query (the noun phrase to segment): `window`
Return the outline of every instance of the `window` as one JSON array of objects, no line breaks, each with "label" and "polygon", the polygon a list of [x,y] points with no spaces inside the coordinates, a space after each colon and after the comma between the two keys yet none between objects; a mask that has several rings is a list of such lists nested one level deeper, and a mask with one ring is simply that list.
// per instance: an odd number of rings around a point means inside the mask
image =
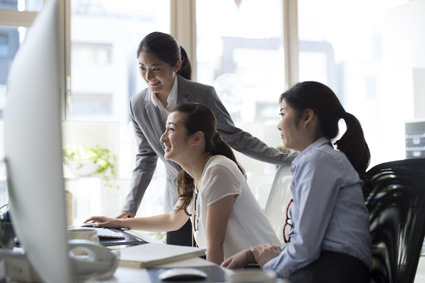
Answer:
[{"label": "window", "polygon": [[[372,155],[372,165],[389,160],[405,158],[405,122],[425,118],[424,100],[425,62],[423,54],[425,40],[420,29],[425,23],[419,12],[424,10],[424,1],[388,0],[366,1],[298,0],[298,22],[292,22],[285,29],[298,30],[298,81],[317,80],[330,86],[336,93],[347,110],[357,116],[362,124]],[[281,141],[276,128],[278,120],[277,98],[286,88],[285,76],[297,67],[291,61],[291,69],[285,68],[284,43],[283,0],[243,0],[195,0],[197,10],[190,14],[191,22],[196,22],[196,60],[191,63],[195,65],[197,81],[214,86],[238,126],[263,140],[271,146],[281,145]],[[145,35],[153,31],[171,32],[171,23],[171,0],[121,0],[65,0],[70,7],[70,74],[68,80],[67,121],[109,121],[128,126],[128,99],[146,86],[139,75],[136,54],[137,45]],[[4,106],[8,69],[36,14],[42,8],[43,0],[8,0],[0,2],[0,120]],[[261,188],[269,186],[275,170],[274,166],[256,161],[239,154],[238,158],[249,174],[250,185],[261,201]],[[124,144],[125,150],[119,149],[120,170],[128,179],[133,164],[129,157],[121,153],[133,148],[129,140],[121,137],[133,136],[131,129],[127,128],[116,134],[119,145]],[[185,38],[187,34],[178,34],[177,38]],[[0,155],[4,151],[0,140]]]},{"label": "window", "polygon": [[[197,52],[197,81],[214,86],[218,94],[237,126],[259,138],[272,147],[281,145],[280,136],[276,127],[279,119],[278,112],[278,97],[284,90],[285,84],[283,42],[283,11],[282,0],[260,1],[198,0],[196,4]],[[235,152],[239,161],[244,167],[247,172],[249,185],[257,196],[261,205],[265,204],[267,192],[262,192],[262,188],[270,188],[276,166],[257,161],[239,153]]]},{"label": "window", "polygon": [[[6,85],[9,72],[12,62],[21,44],[25,38],[26,33],[28,32],[28,27],[31,25],[36,13],[33,13],[41,10],[43,2],[42,0],[27,0],[25,1],[11,0],[0,1],[0,121],[2,118],[5,105],[6,95]],[[4,150],[0,149],[0,154]]]},{"label": "window", "polygon": [[[117,167],[118,179],[115,184],[120,186],[119,190],[96,187],[86,181],[77,182],[76,187],[72,190],[80,201],[75,203],[74,216],[74,221],[83,221],[89,214],[117,215],[128,191],[131,172],[134,168],[134,161],[136,148],[133,130],[129,123],[129,98],[144,89],[146,85],[139,73],[139,67],[136,55],[137,48],[143,37],[153,31],[158,31],[170,33],[170,0],[152,0],[104,0],[100,1],[90,0],[69,0],[71,9],[71,24],[70,76],[68,80],[69,94],[67,98],[67,110],[64,143],[97,144],[105,141],[91,135],[82,134],[83,122],[92,133],[101,126],[106,126],[106,139],[112,153],[118,156]],[[137,215],[157,214],[162,212],[162,194],[157,191],[165,187],[162,182],[164,174],[161,170],[161,162],[158,162],[157,178],[153,179],[151,185],[158,189],[148,189]],[[93,192],[99,193],[93,198]],[[91,188],[91,193],[86,190]]]},{"label": "window", "polygon": [[166,32],[170,32],[170,4],[168,0],[153,1],[127,0],[119,1],[109,0],[101,1],[71,0],[71,74],[69,79],[71,95],[68,99],[68,106],[67,121],[117,121],[122,124],[128,124],[129,120],[128,111],[128,101],[131,96],[145,88],[145,84],[139,76],[136,52],[140,40],[147,34],[155,30]]},{"label": "window", "polygon": [[[411,34],[420,33],[418,19],[408,7],[406,0],[384,1],[338,1],[330,0],[324,1],[298,0],[299,40],[299,81],[310,80],[317,80],[330,86],[335,92],[348,112],[352,113],[360,120],[371,151],[371,165],[391,160],[405,158],[404,123],[408,120],[420,117],[419,113],[414,114],[413,108],[414,94],[412,87],[413,64],[405,66],[406,61],[397,59],[400,55],[411,51],[407,49],[393,48],[399,45],[400,37],[404,32],[393,28],[404,21],[408,23]],[[405,41],[404,44],[414,46],[413,42]]]}]

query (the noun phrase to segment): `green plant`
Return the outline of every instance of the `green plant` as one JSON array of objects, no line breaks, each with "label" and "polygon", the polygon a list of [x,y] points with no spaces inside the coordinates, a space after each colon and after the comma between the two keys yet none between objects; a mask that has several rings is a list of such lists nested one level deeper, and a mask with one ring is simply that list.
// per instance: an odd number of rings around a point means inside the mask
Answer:
[{"label": "green plant", "polygon": [[276,145],[276,149],[277,149],[283,153],[290,153],[291,151],[290,149],[286,148],[282,145],[278,145],[277,147]]},{"label": "green plant", "polygon": [[115,175],[115,163],[117,159],[116,155],[111,153],[111,151],[98,145],[91,147],[87,147],[83,145],[67,145],[63,150],[63,163],[68,164],[71,162],[80,162],[79,167],[80,169],[83,165],[83,162],[91,162],[97,165],[96,171],[92,175],[103,175],[104,185],[111,188],[114,187],[111,183],[109,177]]}]

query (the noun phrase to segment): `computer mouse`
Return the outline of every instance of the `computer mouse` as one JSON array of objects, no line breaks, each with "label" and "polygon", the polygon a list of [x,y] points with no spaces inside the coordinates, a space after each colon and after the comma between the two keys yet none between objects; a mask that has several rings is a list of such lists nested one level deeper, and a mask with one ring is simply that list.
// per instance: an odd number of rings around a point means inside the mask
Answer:
[{"label": "computer mouse", "polygon": [[89,223],[85,223],[81,224],[81,227],[93,227],[94,225],[94,223],[90,222]]},{"label": "computer mouse", "polygon": [[204,279],[207,277],[207,273],[195,268],[173,268],[161,272],[159,275],[159,279],[163,280],[164,281],[173,281],[192,280],[197,280]]}]

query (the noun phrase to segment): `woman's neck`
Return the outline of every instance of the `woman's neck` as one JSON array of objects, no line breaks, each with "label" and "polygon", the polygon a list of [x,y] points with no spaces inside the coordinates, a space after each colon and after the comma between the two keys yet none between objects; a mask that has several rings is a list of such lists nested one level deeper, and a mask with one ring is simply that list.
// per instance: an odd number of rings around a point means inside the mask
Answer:
[{"label": "woman's neck", "polygon": [[170,91],[168,94],[164,94],[163,92],[159,93],[155,93],[156,96],[165,108],[166,107],[168,106],[168,98],[170,94]]},{"label": "woman's neck", "polygon": [[194,180],[194,183],[198,191],[201,184],[203,171],[207,163],[210,159],[213,156],[208,153],[203,154],[205,155],[196,156],[185,163],[182,167]]},{"label": "woman's neck", "polygon": [[172,88],[173,88],[175,79],[174,77],[166,89],[162,89],[160,92],[156,92],[155,94],[156,96],[160,101],[163,105],[165,107],[167,107],[168,103],[168,97],[170,96]]}]

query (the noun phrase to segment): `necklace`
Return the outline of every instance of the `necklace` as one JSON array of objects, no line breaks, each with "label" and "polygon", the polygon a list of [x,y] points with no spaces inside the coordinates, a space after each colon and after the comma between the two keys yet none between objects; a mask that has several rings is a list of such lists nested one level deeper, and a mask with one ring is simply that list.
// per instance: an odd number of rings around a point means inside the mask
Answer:
[{"label": "necklace", "polygon": [[194,232],[196,232],[199,228],[199,223],[200,211],[198,197],[198,193],[195,186],[195,191],[196,193],[194,201],[194,203],[192,206],[192,247],[194,247]]}]

